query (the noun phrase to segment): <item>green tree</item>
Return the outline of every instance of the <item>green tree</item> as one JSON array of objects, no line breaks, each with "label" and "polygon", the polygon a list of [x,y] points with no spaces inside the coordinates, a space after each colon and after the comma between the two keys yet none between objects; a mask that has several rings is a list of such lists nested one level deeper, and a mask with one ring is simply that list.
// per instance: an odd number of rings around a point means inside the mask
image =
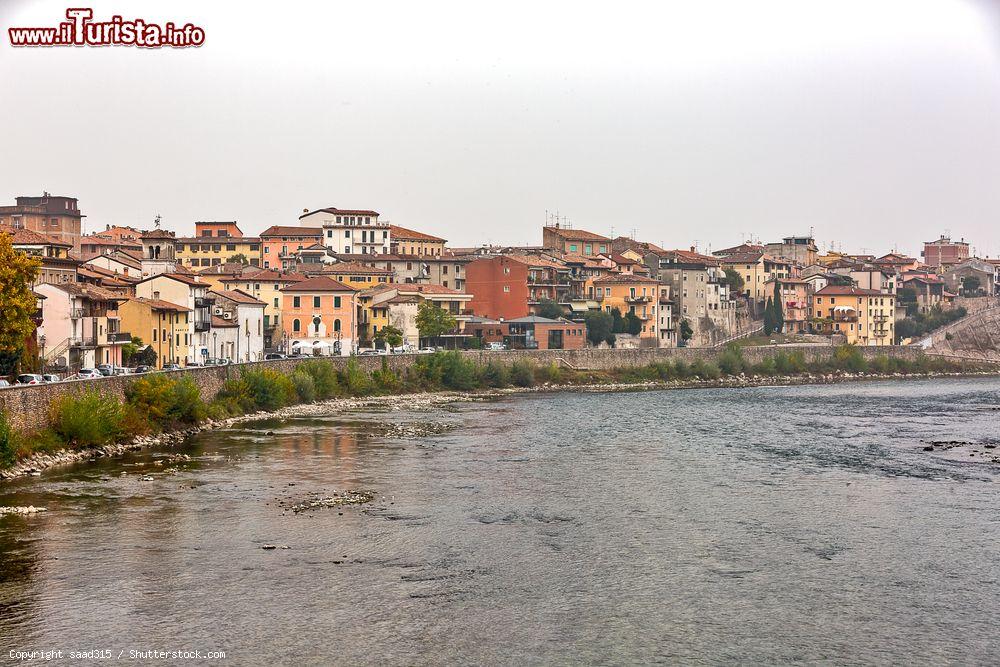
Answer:
[{"label": "green tree", "polygon": [[122,364],[129,365],[131,360],[136,356],[143,345],[142,339],[136,336],[132,336],[131,341],[128,343],[122,346]]},{"label": "green tree", "polygon": [[626,332],[623,318],[619,308],[613,308],[610,312],[612,319],[612,333],[624,333]]},{"label": "green tree", "polygon": [[33,320],[36,310],[37,299],[31,288],[38,274],[41,262],[39,258],[14,249],[11,236],[5,233],[0,233],[0,314],[0,357],[4,362],[4,368],[0,368],[0,374],[10,374],[24,350],[28,338],[35,331],[35,324]]},{"label": "green tree", "polygon": [[981,286],[980,278],[976,276],[966,276],[961,279],[963,294],[967,296],[978,292]]},{"label": "green tree", "polygon": [[241,253],[237,253],[229,258],[227,261],[230,263],[238,263],[244,265],[249,265],[249,261],[245,254]]},{"label": "green tree", "polygon": [[425,339],[434,338],[454,329],[456,325],[456,319],[452,314],[428,300],[424,300],[419,304],[416,323],[420,336]]},{"label": "green tree", "polygon": [[693,329],[688,319],[681,319],[680,326],[680,336],[682,344],[685,345],[690,341],[693,336]]},{"label": "green tree", "polygon": [[768,297],[763,314],[763,332],[765,336],[769,336],[775,331],[775,323],[773,302],[770,296]]},{"label": "green tree", "polygon": [[638,335],[642,329],[642,321],[634,313],[630,311],[623,317],[623,326],[624,332],[633,335]]},{"label": "green tree", "polygon": [[774,326],[775,332],[780,333],[784,331],[784,321],[783,306],[781,301],[780,286],[780,282],[776,281],[775,280],[772,318]]},{"label": "green tree", "polygon": [[603,342],[613,343],[614,337],[612,328],[613,322],[613,316],[609,313],[597,310],[586,312],[584,318],[587,328],[587,339],[592,345],[596,346]]},{"label": "green tree", "polygon": [[727,284],[730,288],[730,294],[734,295],[743,293],[745,283],[743,277],[735,270],[731,268],[725,268],[725,276],[719,279],[720,284]]},{"label": "green tree", "polygon": [[559,303],[551,299],[544,298],[540,300],[536,312],[538,316],[553,319],[558,319],[565,316],[565,311]]},{"label": "green tree", "polygon": [[377,332],[373,337],[374,341],[382,344],[391,349],[402,345],[403,339],[403,333],[399,328],[392,325],[387,325]]}]

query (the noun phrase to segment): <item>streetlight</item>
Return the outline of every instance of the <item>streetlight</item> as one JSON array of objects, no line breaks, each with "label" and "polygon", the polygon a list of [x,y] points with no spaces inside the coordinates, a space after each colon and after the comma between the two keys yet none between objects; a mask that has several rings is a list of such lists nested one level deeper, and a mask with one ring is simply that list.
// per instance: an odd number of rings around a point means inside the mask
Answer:
[{"label": "streetlight", "polygon": [[213,340],[213,357],[218,360],[217,347],[217,337],[218,333],[214,331],[212,332]]},{"label": "streetlight", "polygon": [[39,336],[39,343],[41,350],[41,369],[44,373],[46,364],[45,361],[45,352],[46,338],[44,333]]},{"label": "streetlight", "polygon": [[246,359],[248,363],[251,359],[250,346],[250,342],[251,332],[247,324],[246,335],[247,340],[246,349]]}]

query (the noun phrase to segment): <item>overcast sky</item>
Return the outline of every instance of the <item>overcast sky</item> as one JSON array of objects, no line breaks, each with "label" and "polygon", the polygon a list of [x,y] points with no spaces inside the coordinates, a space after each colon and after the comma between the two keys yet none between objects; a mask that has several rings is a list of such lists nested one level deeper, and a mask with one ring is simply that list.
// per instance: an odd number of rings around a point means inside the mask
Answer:
[{"label": "overcast sky", "polygon": [[546,209],[565,215],[573,226],[605,234],[629,234],[671,247],[718,249],[752,236],[767,241],[813,229],[822,248],[835,244],[849,250],[919,252],[920,242],[947,232],[970,239],[981,254],[1000,255],[1000,14],[991,0],[748,0],[640,3],[537,2],[207,2],[200,0],[93,2],[96,16],[196,23],[206,30],[206,44],[198,49],[77,48],[12,49],[5,33],[10,25],[55,25],[64,17],[67,1],[0,0],[3,157],[0,161],[0,202],[43,191],[79,197],[88,232],[112,224],[148,226],[158,213],[168,228],[190,234],[196,219],[237,219],[248,234],[274,224],[295,224],[303,207],[374,208],[394,223],[444,236],[454,245],[539,243]]}]

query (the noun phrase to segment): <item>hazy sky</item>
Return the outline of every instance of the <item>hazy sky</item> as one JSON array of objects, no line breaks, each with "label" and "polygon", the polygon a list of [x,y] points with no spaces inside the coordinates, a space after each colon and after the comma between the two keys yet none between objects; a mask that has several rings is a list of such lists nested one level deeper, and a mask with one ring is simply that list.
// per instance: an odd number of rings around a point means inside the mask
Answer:
[{"label": "hazy sky", "polygon": [[[393,222],[447,237],[454,246],[480,243],[539,243],[546,209],[566,215],[574,226],[606,234],[629,234],[672,247],[722,248],[752,236],[766,241],[814,230],[819,243],[857,250],[918,252],[919,243],[946,231],[972,240],[982,255],[1000,252],[1000,0],[756,0],[653,2],[289,2],[178,0],[80,3],[0,0],[3,157],[0,161],[0,202],[46,191],[79,197],[88,231],[110,224],[149,225],[157,213],[169,228],[189,234],[198,219],[236,219],[249,234],[273,224],[295,224],[303,207],[375,208]],[[196,23],[207,31],[203,48],[153,51],[127,47],[12,49],[5,31],[11,25],[57,25],[68,6],[93,5],[96,15]]]}]

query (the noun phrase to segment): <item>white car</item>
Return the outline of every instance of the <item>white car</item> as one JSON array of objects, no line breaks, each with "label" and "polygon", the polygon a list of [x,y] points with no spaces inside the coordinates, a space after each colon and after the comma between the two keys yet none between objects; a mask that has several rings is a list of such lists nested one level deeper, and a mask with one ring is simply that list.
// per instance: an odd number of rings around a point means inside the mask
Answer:
[{"label": "white car", "polygon": [[91,379],[104,377],[101,372],[96,369],[92,368],[81,368],[76,375],[76,379]]}]

